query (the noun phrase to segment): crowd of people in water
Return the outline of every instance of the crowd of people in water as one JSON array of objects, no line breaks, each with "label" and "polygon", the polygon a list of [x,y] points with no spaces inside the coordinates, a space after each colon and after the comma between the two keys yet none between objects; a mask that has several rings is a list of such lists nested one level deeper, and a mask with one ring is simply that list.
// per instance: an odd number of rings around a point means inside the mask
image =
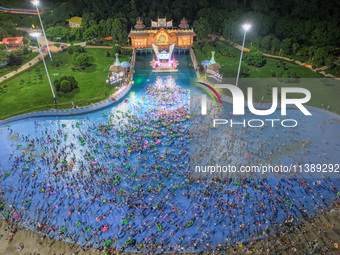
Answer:
[{"label": "crowd of people in water", "polygon": [[[285,129],[280,135],[262,130],[228,129],[223,137],[214,135],[205,123],[208,119],[192,117],[189,90],[176,84],[173,77],[159,77],[139,95],[134,95],[110,109],[78,117],[59,119],[43,119],[27,120],[27,125],[34,125],[33,132],[16,129],[15,123],[9,124],[5,133],[11,144],[8,158],[1,160],[0,183],[0,209],[3,217],[49,237],[79,244],[86,248],[102,248],[108,254],[115,249],[130,251],[167,252],[192,252],[220,248],[224,245],[247,247],[246,243],[293,230],[316,215],[324,212],[335,205],[340,182],[329,178],[309,179],[296,176],[292,178],[257,178],[249,176],[228,177],[196,175],[190,171],[190,166],[208,160],[214,164],[220,160],[235,165],[283,161],[282,155],[299,162],[310,156],[309,139],[299,139],[299,134],[304,129]],[[194,143],[199,140],[199,145]]]}]

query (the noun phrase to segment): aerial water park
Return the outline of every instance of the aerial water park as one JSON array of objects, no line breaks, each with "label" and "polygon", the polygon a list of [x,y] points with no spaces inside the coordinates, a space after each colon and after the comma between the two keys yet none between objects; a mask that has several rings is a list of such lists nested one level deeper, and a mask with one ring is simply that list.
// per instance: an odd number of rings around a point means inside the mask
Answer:
[{"label": "aerial water park", "polygon": [[[226,253],[224,247],[238,247],[247,252],[248,244],[287,231],[291,231],[338,204],[340,183],[338,178],[340,141],[339,132],[340,124],[338,115],[309,108],[313,117],[308,119],[297,109],[287,109],[287,116],[298,121],[299,125],[293,128],[275,125],[271,128],[242,126],[214,128],[210,124],[213,118],[232,118],[239,122],[244,116],[232,116],[233,106],[222,98],[223,105],[217,108],[212,100],[208,100],[208,116],[201,116],[200,97],[195,97],[191,85],[199,80],[206,83],[217,78],[206,79],[206,75],[215,71],[206,72],[198,78],[196,58],[189,50],[194,33],[183,20],[179,29],[175,29],[172,23],[164,19],[157,19],[149,29],[139,20],[129,36],[134,47],[133,68],[129,69],[130,64],[123,67],[121,76],[112,78],[109,82],[119,81],[124,77],[130,77],[133,81],[121,97],[111,98],[105,106],[89,111],[55,116],[52,112],[40,117],[36,114],[0,122],[0,211],[3,218],[52,239],[79,245],[85,249],[95,248],[114,255],[114,251],[164,253],[180,252],[184,253],[219,250]],[[235,166],[235,170],[249,165],[300,166],[293,174],[281,175],[274,173],[260,176],[253,174],[224,177],[210,171],[207,175],[203,167],[197,172],[193,166],[210,165],[214,166],[220,162]],[[333,167],[331,171],[315,175],[303,174],[298,170],[316,163]],[[136,55],[136,49],[147,49],[152,49],[152,55]],[[271,119],[280,119],[281,113],[279,109],[270,115]],[[188,49],[189,54],[180,54],[176,49]],[[269,116],[256,116],[264,122]],[[245,117],[251,117],[252,113],[246,110]],[[213,58],[206,66],[216,63]],[[155,31],[151,41],[150,31]]]}]

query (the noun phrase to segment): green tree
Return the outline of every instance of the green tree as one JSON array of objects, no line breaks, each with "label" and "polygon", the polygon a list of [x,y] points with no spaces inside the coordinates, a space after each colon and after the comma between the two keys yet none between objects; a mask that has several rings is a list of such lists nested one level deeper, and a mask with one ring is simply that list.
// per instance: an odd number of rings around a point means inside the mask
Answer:
[{"label": "green tree", "polygon": [[60,91],[60,84],[61,86],[60,81],[61,80],[57,79],[55,80],[54,81],[54,85],[56,90],[59,91]]},{"label": "green tree", "polygon": [[293,43],[292,46],[292,54],[295,55],[297,54],[300,48],[300,45],[297,43]]},{"label": "green tree", "polygon": [[56,41],[58,37],[62,39],[60,40],[65,40],[69,41],[69,40],[71,37],[71,29],[60,25],[56,25],[58,26],[48,28],[46,31],[46,36],[50,39]]},{"label": "green tree", "polygon": [[90,65],[89,58],[87,54],[85,53],[74,52],[72,56],[73,62],[73,63],[77,68],[81,68],[82,69]]},{"label": "green tree", "polygon": [[82,28],[72,28],[70,31],[70,37],[74,38],[77,41],[81,40],[83,35],[82,32],[83,34],[82,30],[83,32]]},{"label": "green tree", "polygon": [[116,57],[115,56],[116,53],[120,54],[121,52],[121,45],[120,47],[117,43],[116,45],[114,45],[111,51],[111,53],[110,53],[112,57]]},{"label": "green tree", "polygon": [[276,36],[273,36],[272,40],[272,44],[271,48],[272,54],[279,49],[280,41]]},{"label": "green tree", "polygon": [[63,80],[60,84],[60,90],[65,93],[72,91],[72,87],[70,82],[67,80]]},{"label": "green tree", "polygon": [[210,33],[211,29],[210,24],[207,19],[201,17],[196,21],[194,22],[193,27],[197,35],[197,39],[202,39],[207,38],[209,33]]},{"label": "green tree", "polygon": [[325,64],[325,61],[328,56],[329,58],[329,52],[327,48],[325,47],[320,48],[316,49],[315,53],[314,54],[314,58],[313,63],[318,66],[321,66]]},{"label": "green tree", "polygon": [[266,60],[265,58],[260,51],[254,51],[256,52],[252,52],[248,53],[245,59],[245,62],[249,65],[257,67],[261,67],[265,65],[266,64]]},{"label": "green tree", "polygon": [[6,21],[1,21],[0,32],[0,36],[1,38],[8,37],[16,36],[17,35],[17,31],[13,22],[9,20],[4,20]]},{"label": "green tree", "polygon": [[22,64],[23,62],[23,58],[13,53],[12,52],[9,56],[8,61],[8,65],[11,66],[17,65],[18,66]]},{"label": "green tree", "polygon": [[74,77],[72,76],[63,76],[60,78],[60,82],[64,81],[65,80],[69,81],[71,85],[72,89],[78,88],[78,84]]},{"label": "green tree", "polygon": [[310,56],[309,62],[311,62],[312,58],[314,55],[316,49],[315,46],[310,46],[310,48],[309,46],[307,51],[308,53],[309,58]]},{"label": "green tree", "polygon": [[308,47],[306,45],[302,45],[304,46],[301,46],[296,54],[298,56],[306,56],[308,53]]},{"label": "green tree", "polygon": [[8,52],[5,50],[0,50],[0,63],[4,62],[4,61],[8,60]]},{"label": "green tree", "polygon": [[81,24],[83,29],[85,30],[92,26],[97,24],[94,13],[92,12],[90,13],[84,13],[82,16],[82,24]]},{"label": "green tree", "polygon": [[99,25],[96,25],[96,24],[86,29],[83,34],[83,38],[87,41],[89,41],[99,36],[100,35],[99,30]]},{"label": "green tree", "polygon": [[115,18],[112,23],[112,34],[113,42],[116,43],[125,43],[128,41],[128,37],[126,20],[122,18]]},{"label": "green tree", "polygon": [[335,60],[336,60],[335,56],[331,55],[329,55],[329,56],[325,58],[325,65],[330,68],[334,68],[335,64]]},{"label": "green tree", "polygon": [[248,77],[250,74],[250,69],[243,65],[241,65],[240,74],[241,77],[244,78]]},{"label": "green tree", "polygon": [[271,49],[272,45],[272,39],[273,39],[271,35],[268,35],[266,36],[262,39],[260,43],[261,47],[263,47],[267,53],[267,50]]},{"label": "green tree", "polygon": [[292,40],[293,39],[287,38],[283,40],[282,41],[280,44],[280,48],[284,54],[291,54],[292,50]]},{"label": "green tree", "polygon": [[67,50],[68,54],[72,55],[74,52],[83,53],[85,52],[85,48],[80,46],[71,46],[67,48]]}]

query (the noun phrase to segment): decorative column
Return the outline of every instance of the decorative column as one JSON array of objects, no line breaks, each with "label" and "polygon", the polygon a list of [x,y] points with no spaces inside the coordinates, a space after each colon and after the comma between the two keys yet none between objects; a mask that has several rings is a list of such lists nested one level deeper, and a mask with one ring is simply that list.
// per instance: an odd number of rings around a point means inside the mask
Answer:
[{"label": "decorative column", "polygon": [[210,61],[211,64],[216,64],[216,62],[214,58],[215,51],[213,51],[211,52],[212,56],[212,57]]}]

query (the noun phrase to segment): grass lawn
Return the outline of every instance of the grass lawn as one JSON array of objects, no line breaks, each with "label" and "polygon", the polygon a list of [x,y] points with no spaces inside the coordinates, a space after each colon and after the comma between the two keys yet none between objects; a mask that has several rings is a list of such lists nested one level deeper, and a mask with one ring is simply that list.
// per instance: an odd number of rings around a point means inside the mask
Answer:
[{"label": "grass lawn", "polygon": [[[217,47],[221,48],[224,47],[229,49],[233,53],[235,57],[226,57],[219,54],[215,58],[216,62],[220,63],[222,67],[221,66],[220,72],[222,72],[224,78],[236,78],[239,63],[240,55],[240,51],[234,48],[223,43],[219,42]],[[278,72],[282,70],[282,68],[277,66],[283,60],[279,60],[271,58],[267,58],[265,66],[258,68],[252,66],[248,66],[243,60],[242,65],[246,67],[250,70],[250,74],[248,78],[271,78],[273,72]],[[284,61],[287,68],[291,71],[295,72],[297,77],[304,78],[315,78],[322,77],[321,75],[306,68],[290,62]],[[206,59],[210,61],[211,55],[207,56],[199,49],[195,49],[195,53],[198,63],[200,63]],[[244,51],[243,58],[248,54]]]},{"label": "grass lawn", "polygon": [[[271,92],[273,87],[302,87],[308,89],[311,93],[312,97],[308,104],[320,108],[326,108],[329,106],[328,110],[335,112],[340,113],[340,106],[338,103],[338,96],[340,93],[340,82],[325,79],[299,79],[298,83],[288,83],[279,82],[278,79],[272,77],[272,73],[277,73],[281,71],[285,68],[294,73],[300,78],[322,78],[323,76],[309,69],[290,62],[268,58],[265,66],[258,68],[250,66],[243,62],[241,64],[250,70],[249,75],[246,79],[241,79],[239,85],[246,95],[246,91],[249,86],[253,87],[253,94],[255,101],[272,102]],[[237,73],[240,55],[240,51],[230,46],[224,44],[224,47],[229,47],[232,51],[235,57],[229,57],[219,56],[215,57],[216,62],[219,62],[222,66],[220,70],[223,74],[223,78],[232,78],[229,83],[234,84],[236,80]],[[205,59],[210,60],[211,56],[206,56],[200,49],[195,49],[195,53],[198,63],[201,63]],[[228,89],[221,92],[230,96]],[[265,79],[249,79],[251,78],[267,78]],[[246,56],[247,52],[243,54]]]},{"label": "grass lawn", "polygon": [[[8,66],[8,65],[2,68],[0,66],[0,76],[3,76],[13,71],[17,70],[20,66]],[[36,52],[31,52],[33,53],[29,53],[21,55],[20,57],[24,58],[23,62],[21,66],[27,63],[40,54]]]},{"label": "grass lawn", "polygon": [[[105,56],[106,49],[85,49],[90,58],[92,65],[81,71],[72,71],[72,56],[66,52],[53,54],[53,60],[60,63],[59,67],[52,66],[52,62],[46,57],[46,62],[52,82],[64,75],[73,75],[78,82],[78,88],[66,94],[57,92],[56,96],[58,100],[58,109],[72,108],[72,102],[79,106],[84,106],[86,103],[91,104],[109,97],[115,90],[115,86],[106,84],[106,75],[109,73],[108,68],[114,62],[113,58]],[[52,95],[45,71],[42,63],[33,67],[13,78],[0,84],[0,119],[4,119],[16,115],[39,110],[46,110],[55,107]],[[128,55],[120,57],[120,61],[130,60],[130,51]]]}]

